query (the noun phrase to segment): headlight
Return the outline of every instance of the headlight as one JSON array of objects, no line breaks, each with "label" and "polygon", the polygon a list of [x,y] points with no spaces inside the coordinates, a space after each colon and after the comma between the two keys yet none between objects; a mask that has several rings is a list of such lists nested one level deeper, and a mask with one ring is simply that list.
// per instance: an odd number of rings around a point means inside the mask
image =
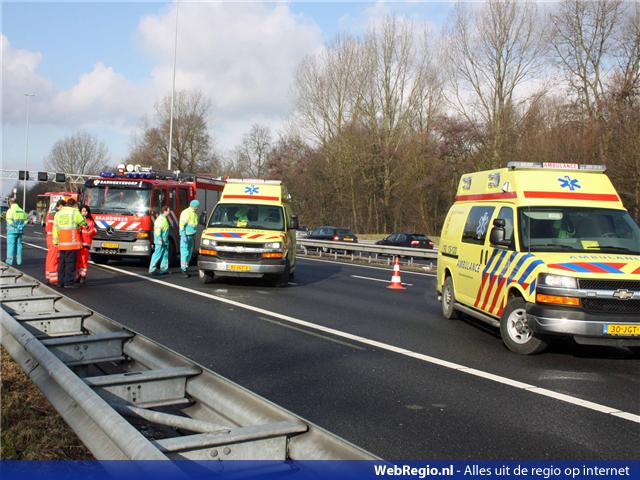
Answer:
[{"label": "headlight", "polygon": [[204,238],[201,243],[205,246],[215,246],[217,245],[217,241]]},{"label": "headlight", "polygon": [[539,277],[539,284],[558,288],[570,288],[574,289],[578,288],[577,281],[578,280],[574,277],[565,276],[543,273]]},{"label": "headlight", "polygon": [[264,246],[265,249],[280,249],[282,246],[283,245],[279,242],[268,242],[270,243],[265,243]]}]

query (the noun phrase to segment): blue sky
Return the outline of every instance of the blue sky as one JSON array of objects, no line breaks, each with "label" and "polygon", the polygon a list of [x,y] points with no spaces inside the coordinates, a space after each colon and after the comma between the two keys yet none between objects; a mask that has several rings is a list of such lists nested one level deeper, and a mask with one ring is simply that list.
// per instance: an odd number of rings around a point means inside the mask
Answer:
[{"label": "blue sky", "polygon": [[[19,168],[25,163],[25,91],[36,93],[31,105],[29,162],[33,169],[42,168],[44,159],[56,140],[80,130],[90,131],[104,141],[115,162],[127,155],[132,137],[144,115],[152,113],[153,104],[170,91],[174,10],[174,2],[3,2],[2,7],[2,37],[3,99],[2,144],[3,168]],[[369,22],[389,13],[429,22],[437,31],[447,17],[452,4],[434,2],[382,3],[360,2],[296,2],[282,3],[180,2],[177,88],[200,88],[213,99],[210,126],[217,148],[223,152],[233,147],[254,122],[268,124],[276,133],[292,110],[290,82],[296,66],[305,55],[311,54],[340,33],[363,34]]]}]

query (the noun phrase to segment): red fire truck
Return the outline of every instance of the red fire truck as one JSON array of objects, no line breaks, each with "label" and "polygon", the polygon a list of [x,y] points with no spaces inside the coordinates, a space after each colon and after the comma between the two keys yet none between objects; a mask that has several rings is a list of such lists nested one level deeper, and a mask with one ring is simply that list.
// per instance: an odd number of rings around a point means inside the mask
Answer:
[{"label": "red fire truck", "polygon": [[168,219],[171,228],[169,248],[171,262],[176,263],[179,244],[178,218],[183,209],[187,208],[191,200],[199,199],[201,218],[204,219],[217,203],[225,182],[221,179],[203,175],[156,171],[131,165],[119,165],[115,171],[102,172],[99,178],[87,180],[84,189],[82,203],[90,207],[96,224],[97,233],[94,237],[90,251],[91,259],[97,263],[103,264],[114,258],[133,257],[148,260],[153,250],[153,223],[163,205],[167,205],[172,209]]}]

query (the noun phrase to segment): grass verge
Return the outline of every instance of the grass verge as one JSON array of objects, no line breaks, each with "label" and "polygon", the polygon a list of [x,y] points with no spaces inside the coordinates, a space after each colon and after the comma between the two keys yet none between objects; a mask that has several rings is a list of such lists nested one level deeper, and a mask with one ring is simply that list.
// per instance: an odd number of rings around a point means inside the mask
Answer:
[{"label": "grass verge", "polygon": [[71,429],[58,414],[45,397],[4,349],[0,347],[0,356],[1,395],[0,399],[1,421],[0,458],[4,460],[78,460],[93,459],[91,453],[82,443]]}]

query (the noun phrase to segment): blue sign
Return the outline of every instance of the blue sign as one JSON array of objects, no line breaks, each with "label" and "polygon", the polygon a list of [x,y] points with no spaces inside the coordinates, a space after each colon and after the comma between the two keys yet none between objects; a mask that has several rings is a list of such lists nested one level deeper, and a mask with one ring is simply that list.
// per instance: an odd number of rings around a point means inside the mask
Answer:
[{"label": "blue sign", "polygon": [[255,186],[256,185],[253,185],[245,187],[245,193],[252,195],[259,193],[259,187]]}]

